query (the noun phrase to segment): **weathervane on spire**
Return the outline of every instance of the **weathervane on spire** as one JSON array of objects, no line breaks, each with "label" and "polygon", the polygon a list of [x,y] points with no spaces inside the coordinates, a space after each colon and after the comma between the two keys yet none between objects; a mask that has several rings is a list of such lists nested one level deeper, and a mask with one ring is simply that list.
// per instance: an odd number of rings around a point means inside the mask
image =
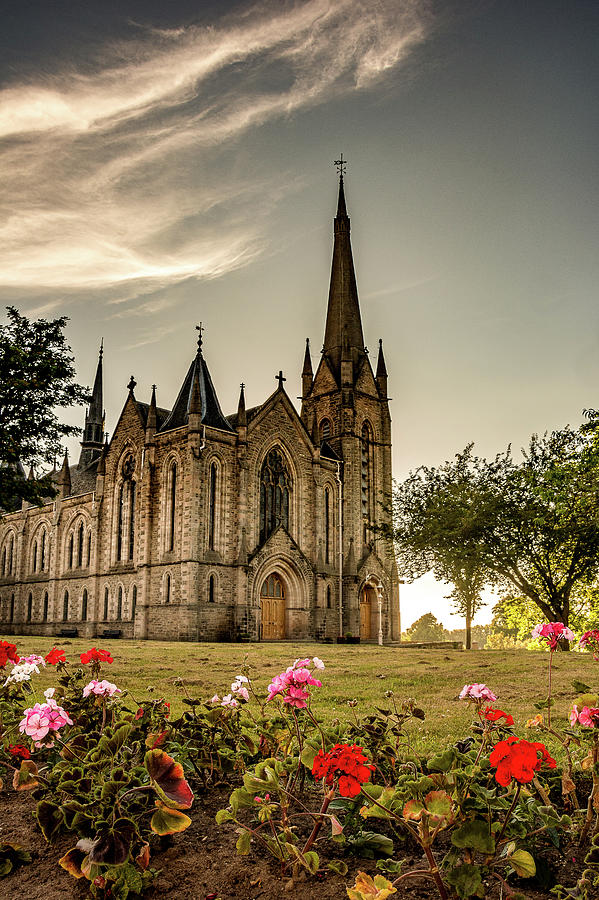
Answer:
[{"label": "weathervane on spire", "polygon": [[198,351],[201,351],[202,347],[203,339],[202,337],[204,329],[205,330],[202,322],[200,322],[199,325],[194,326],[199,333],[197,345],[198,345]]},{"label": "weathervane on spire", "polygon": [[341,153],[340,159],[334,161],[334,164],[337,168],[338,173],[341,179],[346,174],[347,160],[343,158],[343,154]]}]

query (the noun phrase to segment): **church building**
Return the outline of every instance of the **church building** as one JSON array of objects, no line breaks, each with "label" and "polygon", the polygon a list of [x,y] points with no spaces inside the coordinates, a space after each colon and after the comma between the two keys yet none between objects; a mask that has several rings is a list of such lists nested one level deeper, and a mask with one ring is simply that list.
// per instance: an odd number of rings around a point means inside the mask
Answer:
[{"label": "church building", "polygon": [[243,383],[236,413],[224,416],[204,355],[201,329],[196,351],[171,409],[158,407],[154,385],[149,404],[136,398],[134,377],[110,443],[104,441],[102,348],[85,422],[78,463],[71,465],[67,456],[56,476],[57,498],[41,506],[28,506],[0,518],[0,631],[6,633],[197,641],[334,639],[340,634],[387,642],[400,640],[399,580],[391,547],[373,527],[388,520],[392,483],[391,424],[382,340],[374,372],[364,342],[342,173],[334,229],[332,266],[323,347],[315,374],[308,339],[301,376],[301,410],[299,414],[286,392],[281,371],[275,391],[259,406],[246,409]]}]

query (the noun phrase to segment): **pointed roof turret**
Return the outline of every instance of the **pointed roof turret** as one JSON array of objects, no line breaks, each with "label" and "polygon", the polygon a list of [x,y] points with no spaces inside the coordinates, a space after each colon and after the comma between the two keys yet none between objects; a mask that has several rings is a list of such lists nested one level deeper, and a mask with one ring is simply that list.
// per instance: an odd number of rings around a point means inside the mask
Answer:
[{"label": "pointed roof turret", "polygon": [[103,340],[102,338],[94,383],[89,407],[85,417],[85,422],[81,447],[81,452],[78,465],[79,468],[85,468],[98,458],[102,448],[104,421],[103,396]]},{"label": "pointed roof turret", "polygon": [[377,364],[376,375],[377,378],[383,377],[387,377],[388,373],[387,373],[385,361],[383,351],[383,344],[382,339],[379,339],[379,348]]},{"label": "pointed roof turret", "polygon": [[238,427],[247,427],[247,416],[245,402],[245,397],[244,390],[245,386],[244,383],[241,383],[240,388],[240,392],[238,405],[237,418],[237,423]]},{"label": "pointed roof turret", "polygon": [[202,353],[202,336],[203,326],[196,326],[200,332],[196,355],[189,368],[172,410],[165,420],[160,428],[161,433],[188,424],[190,414],[200,414],[200,420],[202,424],[231,432],[231,426],[222,412],[210,374]]},{"label": "pointed roof turret", "polygon": [[71,492],[71,478],[68,457],[68,451],[65,451],[65,454],[62,467],[58,475],[57,482],[59,489],[59,497],[67,497]]},{"label": "pointed roof turret", "polygon": [[350,221],[347,214],[344,188],[343,171],[339,179],[339,190],[337,212],[334,222],[334,243],[323,353],[329,360],[335,373],[339,376],[343,344],[344,333],[355,365],[359,357],[364,354],[364,341],[350,238]]},{"label": "pointed roof turret", "polygon": [[308,376],[312,377],[313,373],[310,350],[310,342],[309,338],[306,338],[306,344],[302,376]]},{"label": "pointed roof turret", "polygon": [[157,424],[157,415],[156,392],[156,384],[152,384],[152,392],[150,405],[148,410],[148,414],[146,424],[146,428],[155,431]]}]

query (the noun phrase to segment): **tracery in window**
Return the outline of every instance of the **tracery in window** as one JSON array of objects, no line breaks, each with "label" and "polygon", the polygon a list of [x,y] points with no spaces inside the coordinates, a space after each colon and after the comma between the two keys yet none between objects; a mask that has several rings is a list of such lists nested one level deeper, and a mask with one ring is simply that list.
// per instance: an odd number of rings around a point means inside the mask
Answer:
[{"label": "tracery in window", "polygon": [[292,482],[281,452],[275,448],[268,453],[263,465],[260,478],[260,540],[261,544],[280,524],[289,531],[289,518],[290,496],[292,488]]}]

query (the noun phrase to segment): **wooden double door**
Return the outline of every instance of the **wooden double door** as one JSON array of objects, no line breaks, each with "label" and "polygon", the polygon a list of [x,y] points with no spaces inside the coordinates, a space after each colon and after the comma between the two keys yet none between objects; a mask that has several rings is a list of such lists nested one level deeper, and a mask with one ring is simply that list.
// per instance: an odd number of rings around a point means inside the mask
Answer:
[{"label": "wooden double door", "polygon": [[360,636],[361,640],[370,640],[372,636],[372,628],[373,590],[369,585],[363,588],[360,598]]},{"label": "wooden double door", "polygon": [[285,609],[286,600],[284,583],[277,574],[273,573],[265,579],[260,592],[261,620],[261,634],[262,640],[283,640],[285,636]]}]

